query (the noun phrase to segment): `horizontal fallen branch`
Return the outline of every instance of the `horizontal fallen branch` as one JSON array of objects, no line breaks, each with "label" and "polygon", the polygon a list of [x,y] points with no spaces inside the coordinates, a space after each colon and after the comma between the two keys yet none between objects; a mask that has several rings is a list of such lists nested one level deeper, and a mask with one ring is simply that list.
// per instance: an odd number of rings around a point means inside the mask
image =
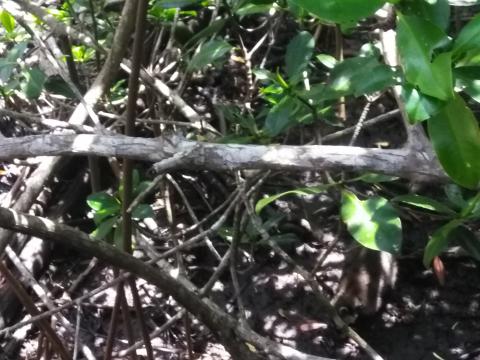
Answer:
[{"label": "horizontal fallen branch", "polygon": [[263,169],[298,171],[342,170],[364,172],[373,172],[406,178],[418,182],[446,182],[448,178],[440,167],[435,157],[428,153],[412,151],[408,148],[396,149],[384,149],[338,146],[314,145],[305,146],[220,144],[191,141],[177,135],[153,139],[116,136],[83,134],[77,135],[40,135],[15,138],[3,138],[0,144],[0,160],[8,160],[21,157],[71,155],[115,156],[153,162],[173,159],[171,167],[178,168],[218,170]]},{"label": "horizontal fallen branch", "polygon": [[[208,299],[202,299],[197,288],[187,279],[178,274],[167,262],[161,262],[161,268],[151,266],[132,256],[115,248],[105,242],[93,240],[86,234],[76,229],[66,225],[56,223],[48,219],[24,214],[8,209],[0,207],[0,227],[53,241],[85,255],[95,256],[100,260],[127,271],[153,284],[173,297],[192,314],[200,319],[211,330],[218,335],[225,345],[231,349],[237,346],[236,342],[240,339],[255,346],[258,350],[262,350],[269,354],[274,355],[282,359],[303,360],[329,360],[325,358],[306,354],[284,345],[276,343],[254,332],[229,315],[217,305]],[[254,352],[251,358],[256,358]]]}]

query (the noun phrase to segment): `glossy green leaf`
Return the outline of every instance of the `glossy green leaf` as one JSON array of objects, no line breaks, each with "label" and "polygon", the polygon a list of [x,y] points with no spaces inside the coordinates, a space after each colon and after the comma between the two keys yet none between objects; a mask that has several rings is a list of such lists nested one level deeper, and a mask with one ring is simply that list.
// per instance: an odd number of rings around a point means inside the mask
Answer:
[{"label": "glossy green leaf", "polygon": [[455,68],[453,69],[456,82],[456,87],[462,90],[466,93],[476,101],[480,103],[480,66],[466,66]]},{"label": "glossy green leaf", "polygon": [[296,123],[295,118],[293,115],[296,105],[295,100],[290,97],[286,96],[277,104],[271,108],[266,117],[264,131],[270,136],[276,136],[288,128],[292,125]]},{"label": "glossy green leaf", "polygon": [[99,224],[99,226],[90,234],[94,239],[99,240],[103,240],[112,230],[118,219],[118,215],[113,217],[109,218]]},{"label": "glossy green leaf", "polygon": [[87,203],[90,208],[95,211],[111,211],[112,213],[120,211],[121,206],[118,200],[112,196],[104,192],[100,192],[89,195],[87,198]]},{"label": "glossy green leaf", "polygon": [[188,70],[191,71],[199,70],[208,65],[220,59],[226,55],[233,47],[227,42],[223,40],[212,40],[207,42],[201,47],[200,51],[193,56],[188,66]]},{"label": "glossy green leaf", "polygon": [[325,185],[323,186],[319,186],[303,188],[296,189],[273,195],[259,200],[256,205],[255,208],[256,213],[258,214],[268,205],[280,198],[289,195],[296,195],[300,196],[309,195],[314,195],[323,192],[332,185]]},{"label": "glossy green leaf", "polygon": [[117,211],[110,209],[101,209],[103,210],[96,211],[94,212],[93,217],[94,222],[97,226],[99,225],[107,219],[111,217],[120,213],[119,209],[118,211]]},{"label": "glossy green leaf", "polygon": [[445,100],[453,96],[453,85],[451,71],[451,57],[450,53],[442,53],[433,60],[433,51],[437,48],[448,43],[448,38],[444,32],[433,24],[425,20],[415,16],[408,16],[399,14],[397,30],[397,41],[399,53],[401,58],[407,80],[411,83],[419,87],[422,92],[438,99]]},{"label": "glossy green leaf", "polygon": [[26,81],[22,83],[21,88],[25,95],[29,99],[37,99],[40,95],[43,89],[44,84],[46,80],[46,76],[44,72],[38,68],[34,67],[36,68],[29,69],[24,75]]},{"label": "glossy green leaf", "polygon": [[264,69],[260,69],[256,68],[258,69],[253,69],[252,71],[256,78],[261,81],[271,81],[275,82],[277,81],[276,76],[275,74],[268,70]]},{"label": "glossy green leaf", "polygon": [[448,29],[450,22],[450,8],[449,4],[447,0],[437,0],[433,1],[429,0],[410,0],[402,2],[400,6],[402,13],[409,15],[414,15],[424,19],[434,24],[440,28],[445,31]]},{"label": "glossy green leaf", "polygon": [[453,55],[454,59],[458,59],[462,55],[471,50],[480,50],[480,41],[479,43],[480,35],[480,13],[466,24],[456,38],[454,44],[453,51]]},{"label": "glossy green leaf", "polygon": [[320,54],[316,56],[316,59],[322,64],[329,69],[333,69],[337,63],[338,61],[336,58],[328,54]]},{"label": "glossy green leaf", "polygon": [[369,16],[373,15],[375,11],[379,9],[385,2],[384,0],[364,0],[360,1],[356,0],[320,0],[292,0],[291,2],[301,7],[315,15],[321,19],[328,22],[338,23],[347,26],[352,26],[358,21]]},{"label": "glossy green leaf", "polygon": [[472,112],[466,105],[462,98],[457,94],[439,113],[428,120],[428,128],[431,141],[441,164],[445,171],[454,181],[462,186],[469,188],[475,188],[479,185],[480,179],[480,132],[478,124]]},{"label": "glossy green leaf", "polygon": [[140,204],[134,208],[132,212],[132,218],[138,220],[144,219],[146,218],[150,218],[154,216],[154,214],[153,210],[150,205],[146,204]]},{"label": "glossy green leaf", "polygon": [[409,119],[409,122],[413,124],[418,122],[423,121],[439,113],[446,103],[436,98],[423,94],[409,84],[405,84],[401,88],[401,96],[404,102],[406,111]]},{"label": "glossy green leaf", "polygon": [[15,20],[13,16],[6,10],[5,11],[4,9],[0,11],[0,21],[7,32],[10,33],[15,29]]},{"label": "glossy green leaf", "polygon": [[313,54],[315,42],[313,37],[308,31],[303,31],[299,33],[288,43],[285,57],[286,73],[291,83],[295,83],[302,79],[302,74],[307,68]]},{"label": "glossy green leaf", "polygon": [[341,214],[342,220],[346,225],[350,233],[359,243],[368,248],[397,254],[400,250],[402,239],[402,230],[401,221],[392,205],[385,198],[379,197],[373,197],[363,201],[358,199],[355,194],[348,191],[342,191],[342,197]]},{"label": "glossy green leaf", "polygon": [[384,89],[395,84],[395,74],[387,65],[380,63],[375,57],[353,57],[337,63],[333,70],[331,71],[329,83],[327,85],[329,89],[341,96],[352,95],[359,96],[376,92]]},{"label": "glossy green leaf", "polygon": [[423,263],[426,268],[430,267],[432,261],[434,257],[439,255],[448,245],[449,239],[449,234],[457,227],[462,224],[461,220],[456,219],[449,222],[438,229],[433,233],[428,242],[424,250]]},{"label": "glossy green leaf", "polygon": [[404,195],[398,196],[392,199],[392,201],[400,202],[420,208],[436,212],[441,214],[452,215],[456,215],[456,212],[450,208],[446,205],[436,200],[423,196],[415,194],[410,194],[408,195]]}]

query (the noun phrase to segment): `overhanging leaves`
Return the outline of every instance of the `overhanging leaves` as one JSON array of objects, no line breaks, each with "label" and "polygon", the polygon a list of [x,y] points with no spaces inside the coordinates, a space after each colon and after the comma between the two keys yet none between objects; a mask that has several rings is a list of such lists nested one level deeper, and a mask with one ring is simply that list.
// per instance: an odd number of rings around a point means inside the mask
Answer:
[{"label": "overhanging leaves", "polygon": [[451,56],[448,52],[439,55],[433,59],[433,51],[448,42],[446,34],[439,28],[433,24],[425,20],[415,16],[408,16],[399,14],[397,33],[397,42],[399,51],[407,80],[411,83],[419,87],[422,92],[426,94],[445,101],[453,96],[453,86],[451,72]]},{"label": "overhanging leaves", "polygon": [[480,132],[477,121],[471,111],[460,96],[456,95],[439,113],[428,120],[428,128],[431,140],[440,162],[446,172],[454,181],[463,186],[469,188],[476,188],[480,181]]},{"label": "overhanging leaves", "polygon": [[454,43],[453,52],[454,60],[465,53],[470,50],[480,50],[480,45],[479,41],[480,37],[480,14],[472,19],[468,24],[464,26],[460,33],[457,37]]},{"label": "overhanging leaves", "polygon": [[288,44],[285,58],[286,72],[290,82],[296,82],[301,79],[301,76],[303,72],[307,67],[313,53],[315,42],[311,34],[306,31],[302,31],[293,38]]},{"label": "overhanging leaves", "polygon": [[338,23],[347,26],[355,25],[356,22],[361,19],[371,15],[386,2],[382,0],[364,0],[360,1],[356,0],[305,0],[292,0],[293,3],[305,9],[325,21],[329,22]]}]

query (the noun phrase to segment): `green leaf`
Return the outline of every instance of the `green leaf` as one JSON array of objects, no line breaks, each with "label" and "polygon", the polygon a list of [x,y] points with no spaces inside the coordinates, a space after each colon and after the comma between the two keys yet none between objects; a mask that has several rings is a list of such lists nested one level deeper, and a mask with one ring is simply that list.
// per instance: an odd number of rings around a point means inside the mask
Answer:
[{"label": "green leaf", "polygon": [[90,208],[95,211],[108,211],[113,214],[119,212],[121,207],[120,203],[117,199],[110,195],[105,192],[99,192],[89,195],[87,198],[87,203]]},{"label": "green leaf", "polygon": [[331,73],[328,88],[340,96],[352,95],[359,96],[376,92],[384,89],[395,84],[394,73],[387,65],[379,63],[375,57],[353,57],[337,63]]},{"label": "green leaf", "polygon": [[449,4],[447,0],[437,0],[433,1],[427,0],[413,0],[409,1],[405,1],[400,5],[402,12],[408,15],[414,15],[424,19],[434,24],[440,28],[445,31],[448,29],[450,21],[450,8]]},{"label": "green leaf", "polygon": [[398,196],[392,199],[392,201],[400,202],[421,208],[436,212],[441,214],[452,215],[456,215],[456,212],[444,204],[431,198],[415,194],[410,194],[408,195],[404,195]]},{"label": "green leaf", "polygon": [[26,81],[22,83],[21,88],[25,95],[29,99],[37,99],[40,95],[43,89],[44,84],[46,79],[46,76],[44,72],[38,68],[34,68],[30,69],[26,72],[24,74]]},{"label": "green leaf", "polygon": [[150,205],[146,204],[140,204],[134,208],[132,212],[132,218],[138,220],[144,219],[146,218],[150,218],[154,216],[154,214],[153,210]]},{"label": "green leaf", "polygon": [[301,31],[288,43],[285,57],[286,73],[291,83],[295,83],[302,79],[302,74],[307,68],[313,54],[315,43],[313,36],[308,31]]},{"label": "green leaf", "polygon": [[480,240],[474,233],[464,226],[459,226],[450,233],[451,234],[450,238],[452,242],[455,242],[465,250],[467,254],[476,260],[480,262]]},{"label": "green leaf", "polygon": [[333,185],[322,185],[324,186],[319,186],[303,188],[300,188],[288,191],[278,194],[263,198],[258,201],[255,207],[256,214],[258,214],[268,205],[280,198],[289,195],[297,195],[301,196],[306,195],[312,195],[317,194],[323,192],[327,189]]},{"label": "green leaf", "polygon": [[0,13],[0,21],[7,32],[8,33],[10,33],[14,31],[15,27],[15,20],[13,16],[6,10],[1,10]]},{"label": "green leaf", "polygon": [[428,128],[432,144],[442,166],[446,172],[454,181],[462,186],[473,189],[479,185],[480,179],[480,132],[477,121],[471,111],[460,96],[456,95],[439,113],[428,120]]},{"label": "green leaf", "polygon": [[106,220],[106,219],[118,214],[119,214],[119,211],[113,211],[110,209],[101,209],[103,210],[95,211],[93,217],[94,222],[97,226],[99,225]]},{"label": "green leaf", "polygon": [[413,124],[427,119],[440,112],[443,107],[445,106],[445,102],[433,97],[431,97],[420,92],[409,84],[408,83],[401,87],[401,96],[405,104],[405,108],[409,119],[409,122]]},{"label": "green leaf", "polygon": [[402,230],[401,221],[395,210],[390,204],[387,199],[380,197],[373,197],[363,201],[359,200],[354,194],[348,191],[343,191],[342,195],[341,216],[350,233],[359,243],[368,248],[387,252],[395,254],[400,251],[402,239]]},{"label": "green leaf", "polygon": [[45,90],[53,94],[61,95],[67,98],[71,99],[75,99],[76,95],[70,87],[60,75],[54,75],[47,78],[44,84]]},{"label": "green leaf", "polygon": [[252,71],[256,78],[261,81],[270,81],[277,82],[277,79],[275,74],[270,71],[269,70],[256,68],[257,69],[253,69]]},{"label": "green leaf", "polygon": [[461,89],[476,101],[480,103],[480,66],[465,66],[459,67],[453,69],[454,74],[456,81],[456,87]]},{"label": "green leaf", "polygon": [[328,22],[339,23],[346,26],[350,26],[355,25],[357,21],[371,15],[383,5],[385,1],[383,0],[361,0],[363,1],[354,0],[291,0],[292,3],[301,7],[312,13],[321,19]]},{"label": "green leaf", "polygon": [[265,121],[265,125],[264,129],[267,134],[272,137],[276,136],[288,128],[295,123],[295,119],[293,115],[295,107],[295,100],[290,97],[285,96],[279,103],[272,107],[268,113]]},{"label": "green leaf", "polygon": [[316,56],[316,59],[322,64],[329,69],[333,69],[337,63],[338,61],[336,58],[330,55],[326,54],[320,54]]},{"label": "green leaf", "polygon": [[398,179],[398,177],[390,176],[382,174],[372,173],[366,173],[354,179],[356,180],[365,181],[363,182],[370,183],[374,183],[389,182],[394,181]]},{"label": "green leaf", "polygon": [[478,39],[480,39],[480,13],[466,24],[456,38],[454,42],[453,51],[453,58],[457,59],[466,53],[471,50],[480,50],[480,44]]},{"label": "green leaf", "polygon": [[454,184],[449,184],[444,187],[444,191],[450,203],[456,207],[457,209],[461,209],[465,207],[467,203],[464,198],[463,195],[462,190],[458,185]]},{"label": "green leaf", "polygon": [[223,40],[212,40],[207,42],[201,47],[200,51],[193,56],[188,66],[188,70],[191,71],[199,70],[221,58],[231,50],[232,46],[227,42]]},{"label": "green leaf", "polygon": [[152,181],[142,181],[134,188],[133,195],[136,196],[137,196],[145,191],[150,186],[151,182]]},{"label": "green leaf", "polygon": [[408,16],[399,14],[397,30],[397,44],[407,80],[411,83],[419,87],[422,92],[426,94],[445,101],[453,96],[453,85],[451,71],[451,53],[446,53],[440,54],[432,61],[433,55],[433,51],[448,42],[448,38],[444,32],[433,24],[425,20],[415,16]]},{"label": "green leaf", "polygon": [[434,232],[430,238],[425,248],[423,259],[423,263],[426,268],[430,267],[432,261],[434,257],[439,255],[448,245],[449,239],[449,234],[457,227],[462,224],[462,220],[454,219],[441,227]]},{"label": "green leaf", "polygon": [[91,236],[95,239],[97,240],[101,240],[105,238],[111,231],[116,223],[118,219],[118,215],[113,217],[109,218],[102,222],[100,224],[90,235]]},{"label": "green leaf", "polygon": [[273,6],[273,1],[263,1],[259,3],[253,1],[249,1],[236,10],[235,13],[239,16],[243,16],[261,13],[268,13]]},{"label": "green leaf", "polygon": [[0,82],[7,83],[10,79],[11,75],[17,64],[17,60],[22,56],[27,47],[28,43],[26,42],[21,42],[13,47],[7,54],[7,55],[4,59],[0,59]]},{"label": "green leaf", "polygon": [[476,195],[469,199],[468,200],[466,204],[462,210],[461,213],[462,218],[467,218],[472,219],[477,218],[480,214],[480,190]]}]

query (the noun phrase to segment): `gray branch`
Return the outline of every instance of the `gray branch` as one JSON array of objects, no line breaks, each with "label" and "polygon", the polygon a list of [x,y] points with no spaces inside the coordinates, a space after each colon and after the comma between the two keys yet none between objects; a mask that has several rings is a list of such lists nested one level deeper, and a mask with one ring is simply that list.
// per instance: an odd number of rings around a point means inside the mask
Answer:
[{"label": "gray branch", "polygon": [[81,135],[44,135],[15,138],[3,138],[0,144],[0,160],[9,160],[15,158],[38,156],[80,155],[115,156],[157,163],[175,156],[180,160],[173,162],[175,168],[194,168],[220,171],[246,169],[262,169],[298,171],[313,170],[341,170],[378,173],[406,178],[418,182],[446,182],[448,178],[440,167],[435,157],[430,153],[407,148],[397,149],[383,149],[340,146],[313,145],[307,146],[217,144],[190,141],[178,136],[172,136],[152,139],[102,135],[79,134]]}]

